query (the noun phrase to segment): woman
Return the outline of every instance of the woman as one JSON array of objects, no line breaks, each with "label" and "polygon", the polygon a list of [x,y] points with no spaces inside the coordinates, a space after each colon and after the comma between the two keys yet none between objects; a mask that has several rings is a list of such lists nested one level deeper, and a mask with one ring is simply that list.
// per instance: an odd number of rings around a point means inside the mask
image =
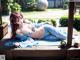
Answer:
[{"label": "woman", "polygon": [[[25,18],[24,20],[23,16],[21,12],[12,12],[10,16],[10,21],[12,32],[12,37],[10,38],[15,38],[16,34],[16,30],[20,28],[22,28],[23,24],[24,22],[25,24]],[[31,22],[27,20],[27,23],[29,23]]]},{"label": "woman", "polygon": [[[17,29],[16,33],[17,35],[15,35],[21,38],[22,37],[22,40],[27,40],[27,38],[26,37],[30,37],[34,39],[42,39],[43,40],[44,39],[44,40],[48,40],[49,41],[49,40],[54,40],[54,41],[57,41],[57,40],[65,40],[67,37],[65,34],[63,34],[59,31],[56,29],[56,27],[53,26],[48,24],[41,24],[41,23],[38,23],[38,24],[32,24],[32,23],[23,23],[23,27],[22,28]],[[18,46],[21,45],[19,43],[16,42],[16,43],[13,45]],[[31,43],[32,39],[31,40],[29,40]],[[27,36],[25,37],[25,36]],[[25,38],[26,38],[26,39]]]},{"label": "woman", "polygon": [[[34,24],[32,23],[28,20],[27,19],[25,24],[24,22],[25,22],[21,13],[14,13],[12,14],[11,14],[10,18],[12,29],[12,33],[13,33],[12,37],[16,37],[14,36],[18,37],[17,36],[21,38],[22,36],[22,40],[25,40],[25,37],[24,36],[33,38],[34,39],[38,39],[51,40],[65,40],[67,36],[66,35],[61,33],[58,29],[55,29],[57,28],[49,24],[44,24],[40,23]],[[14,44],[17,46],[20,44],[16,43]]]},{"label": "woman", "polygon": [[49,24],[43,24],[39,23],[37,24],[27,23],[23,23],[23,27],[18,29],[17,29],[16,33],[19,35],[29,36],[30,37],[35,39],[39,39],[52,40],[60,40],[58,39],[65,40],[66,39],[66,35],[62,33],[59,31],[57,30],[59,29],[55,29],[57,28]]}]

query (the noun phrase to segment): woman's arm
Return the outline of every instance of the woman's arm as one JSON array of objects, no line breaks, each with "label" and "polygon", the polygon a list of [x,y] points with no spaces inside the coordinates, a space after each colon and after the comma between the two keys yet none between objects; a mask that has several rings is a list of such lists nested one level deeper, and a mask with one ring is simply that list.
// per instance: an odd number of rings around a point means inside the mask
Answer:
[{"label": "woman's arm", "polygon": [[44,28],[42,27],[36,28],[34,32],[28,25],[23,25],[25,26],[21,29],[17,30],[17,33],[21,35],[24,35],[29,36],[33,38],[42,38],[44,34]]}]

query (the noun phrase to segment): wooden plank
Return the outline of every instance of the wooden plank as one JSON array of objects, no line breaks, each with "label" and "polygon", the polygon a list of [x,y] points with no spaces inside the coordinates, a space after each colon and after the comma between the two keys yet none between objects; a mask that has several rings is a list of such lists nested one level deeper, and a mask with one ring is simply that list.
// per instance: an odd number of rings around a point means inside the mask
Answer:
[{"label": "wooden plank", "polygon": [[69,13],[68,26],[68,35],[67,40],[68,38],[67,46],[68,48],[71,47],[72,43],[72,39],[73,31],[73,25],[74,13],[74,4],[75,6],[74,2],[69,2]]},{"label": "wooden plank", "polygon": [[51,57],[62,56],[66,56],[67,52],[66,54],[66,50],[14,50],[13,52],[13,56],[19,56],[32,57]]},{"label": "wooden plank", "polygon": [[71,48],[67,50],[67,57],[70,58],[76,58],[74,57],[79,58],[80,58],[80,48]]}]

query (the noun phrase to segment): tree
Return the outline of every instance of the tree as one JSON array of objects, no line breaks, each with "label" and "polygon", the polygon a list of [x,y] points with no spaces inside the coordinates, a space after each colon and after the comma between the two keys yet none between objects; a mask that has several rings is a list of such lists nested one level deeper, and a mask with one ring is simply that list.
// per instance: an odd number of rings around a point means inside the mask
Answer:
[{"label": "tree", "polygon": [[2,23],[1,11],[2,10],[1,7],[1,0],[0,1],[0,26]]},{"label": "tree", "polygon": [[2,5],[1,3],[2,7],[2,14],[4,15],[8,15],[10,10],[10,4],[15,0],[1,0]]},{"label": "tree", "polygon": [[8,32],[8,24],[7,23],[3,23],[2,20],[2,16],[1,12],[2,14],[2,9],[1,0],[0,1],[0,39],[2,39]]}]

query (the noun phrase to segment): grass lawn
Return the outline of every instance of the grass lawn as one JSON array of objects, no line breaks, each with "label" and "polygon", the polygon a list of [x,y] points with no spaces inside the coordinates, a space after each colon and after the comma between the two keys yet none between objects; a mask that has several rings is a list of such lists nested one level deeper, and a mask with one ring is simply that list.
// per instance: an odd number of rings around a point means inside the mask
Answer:
[{"label": "grass lawn", "polygon": [[23,12],[23,15],[27,18],[51,18],[55,17],[56,18],[68,13],[68,10],[58,9],[48,9],[45,11],[29,11]]}]

